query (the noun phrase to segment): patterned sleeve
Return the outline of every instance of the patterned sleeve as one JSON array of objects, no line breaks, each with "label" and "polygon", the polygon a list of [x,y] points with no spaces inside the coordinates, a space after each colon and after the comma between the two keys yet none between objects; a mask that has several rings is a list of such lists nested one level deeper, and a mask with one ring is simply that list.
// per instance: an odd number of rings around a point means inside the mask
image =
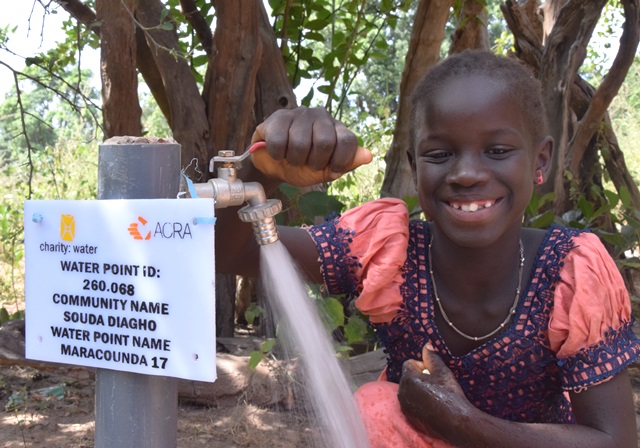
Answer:
[{"label": "patterned sleeve", "polygon": [[560,280],[556,287],[549,325],[549,341],[551,349],[555,352],[563,372],[563,386],[565,390],[579,391],[591,386],[607,381],[624,369],[640,355],[640,343],[632,331],[631,307],[629,297],[622,278],[613,260],[609,255],[597,236],[589,233],[582,233],[574,238],[575,245],[565,259],[560,272]]},{"label": "patterned sleeve", "polygon": [[358,297],[355,302],[358,309],[369,316],[371,322],[388,322],[397,312],[401,305],[400,285],[402,281],[401,269],[406,259],[408,239],[408,212],[405,203],[398,199],[386,198],[367,203],[319,225],[306,228],[317,246],[322,264],[323,279],[329,293],[334,294],[350,294]]}]

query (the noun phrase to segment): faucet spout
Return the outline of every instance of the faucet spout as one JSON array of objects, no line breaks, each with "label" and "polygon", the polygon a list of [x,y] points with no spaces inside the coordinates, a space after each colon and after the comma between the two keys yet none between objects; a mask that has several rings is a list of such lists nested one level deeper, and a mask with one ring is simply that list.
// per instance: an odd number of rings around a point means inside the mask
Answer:
[{"label": "faucet spout", "polygon": [[274,218],[273,217],[282,210],[282,202],[276,199],[267,199],[262,185],[256,182],[244,182],[237,178],[237,170],[241,167],[240,163],[249,153],[236,157],[234,151],[221,151],[211,161],[211,169],[215,163],[219,163],[217,170],[217,178],[210,179],[207,183],[193,184],[198,197],[214,198],[214,208],[224,208],[248,203],[238,211],[239,218],[245,222],[251,222],[257,242],[261,245],[273,243],[279,239]]}]

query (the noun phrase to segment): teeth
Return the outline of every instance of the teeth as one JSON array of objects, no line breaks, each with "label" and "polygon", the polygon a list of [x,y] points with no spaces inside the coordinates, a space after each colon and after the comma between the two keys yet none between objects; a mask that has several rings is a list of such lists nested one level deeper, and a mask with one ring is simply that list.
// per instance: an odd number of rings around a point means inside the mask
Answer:
[{"label": "teeth", "polygon": [[489,208],[493,206],[495,202],[493,201],[487,201],[485,204],[474,202],[466,204],[450,203],[451,206],[455,209],[461,210],[467,212],[475,212],[482,208]]}]

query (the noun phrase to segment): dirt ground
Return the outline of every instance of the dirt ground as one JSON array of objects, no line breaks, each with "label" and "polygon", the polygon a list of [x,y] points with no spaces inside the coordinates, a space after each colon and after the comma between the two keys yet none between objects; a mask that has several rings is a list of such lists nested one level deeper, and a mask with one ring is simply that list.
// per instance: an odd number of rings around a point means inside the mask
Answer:
[{"label": "dirt ground", "polygon": [[[94,374],[92,370],[78,367],[58,367],[46,370],[22,366],[0,366],[0,448],[27,448],[36,447],[59,448],[89,448],[94,446]],[[248,403],[242,395],[218,400],[215,405],[201,406],[180,402],[178,410],[177,448],[209,447],[214,448],[266,447],[274,448],[323,447],[314,437],[310,424],[302,410],[288,411],[268,406],[258,406]],[[640,363],[630,369],[636,406],[636,419],[640,421]]]},{"label": "dirt ground", "polygon": [[[0,370],[0,401],[5,410],[0,415],[0,447],[9,448],[43,447],[52,448],[88,448],[94,446],[94,373],[88,370],[70,367],[44,372],[29,367],[11,366]],[[276,409],[262,408],[244,402],[240,399],[225,399],[213,406],[204,407],[180,403],[178,410],[178,423],[177,446],[181,448],[209,447],[214,448],[257,447],[289,448],[308,445],[312,439],[306,418],[299,412],[280,412]]]}]

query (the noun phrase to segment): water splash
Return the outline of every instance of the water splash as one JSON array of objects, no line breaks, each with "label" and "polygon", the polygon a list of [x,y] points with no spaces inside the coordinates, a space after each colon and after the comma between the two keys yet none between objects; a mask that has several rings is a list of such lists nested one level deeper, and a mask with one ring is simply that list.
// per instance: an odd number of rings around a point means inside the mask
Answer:
[{"label": "water splash", "polygon": [[304,369],[304,378],[308,381],[306,391],[316,417],[325,430],[321,432],[325,440],[325,445],[334,448],[369,448],[368,440],[353,398],[353,391],[335,355],[330,336],[325,329],[289,254],[284,246],[279,240],[274,243],[261,246],[261,259],[262,277],[269,299],[279,321],[283,321],[285,330],[280,334],[294,346],[301,355]]}]

